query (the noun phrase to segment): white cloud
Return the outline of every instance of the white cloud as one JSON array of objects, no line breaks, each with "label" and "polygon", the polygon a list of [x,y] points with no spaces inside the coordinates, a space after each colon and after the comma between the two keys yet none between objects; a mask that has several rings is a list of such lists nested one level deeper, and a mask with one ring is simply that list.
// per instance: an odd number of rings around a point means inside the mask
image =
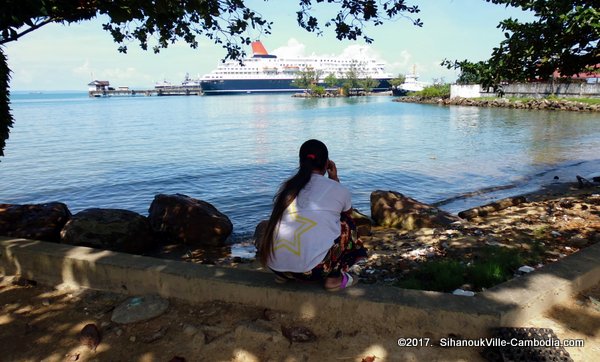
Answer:
[{"label": "white cloud", "polygon": [[90,65],[89,59],[86,59],[84,63],[82,65],[72,69],[72,73],[79,75],[86,76],[90,76],[90,78],[93,78],[93,74],[92,76],[93,71]]},{"label": "white cloud", "polygon": [[128,67],[126,68],[119,68],[105,69],[100,72],[100,76],[104,79],[110,80],[111,84],[118,85],[129,86],[143,84],[151,84],[152,80],[152,77],[146,74],[140,72],[134,67]]},{"label": "white cloud", "polygon": [[374,49],[367,45],[358,44],[354,44],[347,47],[343,50],[339,57],[349,59],[361,59],[359,60],[368,59],[372,59],[381,60],[380,56]]},{"label": "white cloud", "polygon": [[72,73],[81,78],[87,79],[106,80],[110,81],[114,85],[138,85],[151,84],[153,78],[133,67],[120,68],[120,67],[97,70],[97,67],[93,66],[87,58],[82,65],[72,69]]},{"label": "white cloud", "polygon": [[305,56],[305,50],[306,46],[294,38],[290,38],[285,46],[280,47],[276,49],[271,52],[267,49],[270,54],[276,55],[281,58],[299,58]]},{"label": "white cloud", "polygon": [[413,70],[411,68],[413,61],[412,62],[413,57],[412,54],[405,50],[402,50],[399,55],[394,62],[388,64],[389,70],[394,73],[406,73]]}]

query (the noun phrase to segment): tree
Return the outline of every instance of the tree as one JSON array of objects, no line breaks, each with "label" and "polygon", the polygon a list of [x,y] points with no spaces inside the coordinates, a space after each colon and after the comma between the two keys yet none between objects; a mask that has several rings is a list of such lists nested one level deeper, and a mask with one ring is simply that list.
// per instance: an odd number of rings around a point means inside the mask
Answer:
[{"label": "tree", "polygon": [[360,87],[365,91],[363,92],[369,93],[376,87],[381,83],[377,80],[370,77],[366,77],[366,78],[360,80],[359,83]]},{"label": "tree", "polygon": [[406,77],[405,75],[400,73],[397,77],[390,80],[390,84],[394,87],[397,87],[404,83],[406,79]]},{"label": "tree", "polygon": [[295,73],[295,78],[292,83],[292,84],[300,89],[309,90],[311,89],[311,87],[317,84],[321,75],[321,71],[316,71],[312,68],[306,68],[305,70],[299,71]]},{"label": "tree", "polygon": [[570,76],[586,70],[600,68],[600,5],[598,1],[580,0],[571,1],[561,0],[485,0],[497,4],[518,7],[524,10],[533,12],[536,20],[529,23],[522,23],[515,19],[510,18],[502,21],[498,26],[504,33],[505,38],[498,47],[493,49],[489,64],[493,72],[505,80],[514,81],[523,81],[535,79],[546,80],[557,70],[564,76]]},{"label": "tree", "polygon": [[324,81],[327,87],[330,88],[334,88],[338,86],[339,82],[338,78],[332,73],[329,74],[329,75],[325,77]]},{"label": "tree", "polygon": [[350,96],[357,91],[360,86],[359,82],[360,74],[356,61],[351,64],[349,69],[345,72],[343,79],[342,88],[345,95]]},{"label": "tree", "polygon": [[[3,155],[4,146],[12,121],[8,100],[8,83],[10,71],[1,46],[11,42],[50,23],[72,23],[91,19],[99,15],[106,15],[110,19],[102,27],[112,35],[120,52],[126,52],[129,43],[136,42],[144,49],[151,47],[155,53],[181,39],[195,49],[198,45],[197,36],[204,36],[223,46],[227,52],[224,59],[241,59],[245,54],[243,46],[251,42],[250,30],[255,30],[260,34],[269,32],[272,23],[265,19],[256,11],[246,6],[244,0],[117,0],[110,1],[90,0],[0,0],[0,72],[0,87],[0,156]],[[409,18],[415,25],[422,26],[420,19],[411,19],[408,15],[420,12],[417,6],[407,4],[405,0],[300,0],[297,16],[298,25],[308,31],[322,34],[321,24],[334,28],[337,39],[355,40],[361,36],[368,44],[373,40],[364,31],[367,24],[379,25],[398,16]],[[318,19],[314,14],[316,5],[334,11],[327,20]]]},{"label": "tree", "polygon": [[444,66],[449,69],[460,69],[460,73],[456,83],[465,85],[468,84],[480,84],[485,88],[492,87],[496,88],[500,82],[499,75],[493,70],[488,61],[481,61],[474,63],[467,60],[451,62],[445,58],[440,65]]}]

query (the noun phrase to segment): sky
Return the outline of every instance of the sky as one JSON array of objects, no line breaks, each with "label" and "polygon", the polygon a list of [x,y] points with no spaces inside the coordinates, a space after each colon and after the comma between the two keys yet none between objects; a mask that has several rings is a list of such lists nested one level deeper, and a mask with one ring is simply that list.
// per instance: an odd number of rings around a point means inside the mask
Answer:
[{"label": "sky", "polygon": [[[307,32],[296,24],[297,0],[247,0],[247,6],[256,7],[263,16],[273,22],[271,34],[261,34],[260,38],[269,53],[281,56],[338,56],[360,52],[387,64],[386,71],[395,75],[416,72],[423,82],[439,81],[452,82],[459,76],[457,70],[448,70],[440,65],[442,59],[478,61],[488,59],[492,51],[505,37],[497,25],[501,20],[511,17],[527,21],[533,17],[517,9],[492,4],[482,0],[414,0],[408,2],[418,5],[422,12],[409,16],[422,19],[423,27],[415,27],[409,19],[401,17],[378,26],[368,25],[364,30],[375,42],[367,45],[362,39],[357,41],[337,40],[332,29],[325,28],[322,36]],[[26,35],[17,41],[6,44],[5,49],[12,72],[11,90],[18,91],[87,90],[87,84],[93,80],[108,80],[112,86],[128,86],[135,89],[152,89],[156,82],[166,80],[175,84],[183,81],[186,73],[195,78],[213,70],[226,55],[226,51],[208,39],[199,37],[199,47],[193,50],[182,40],[156,54],[151,51],[142,51],[136,43],[129,44],[127,54],[119,53],[109,33],[102,29],[103,17],[92,20],[71,25],[51,24]],[[317,14],[327,20],[334,15],[326,8],[317,8]]]}]

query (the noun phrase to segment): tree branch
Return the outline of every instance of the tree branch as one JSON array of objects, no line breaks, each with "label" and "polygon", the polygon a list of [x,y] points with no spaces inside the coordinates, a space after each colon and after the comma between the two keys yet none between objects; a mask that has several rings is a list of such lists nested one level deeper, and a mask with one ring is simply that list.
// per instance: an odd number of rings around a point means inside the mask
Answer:
[{"label": "tree branch", "polygon": [[60,20],[52,17],[48,17],[39,23],[33,25],[15,36],[0,40],[0,45],[1,45],[14,41],[18,40],[21,37],[31,32],[40,28],[45,25]]}]

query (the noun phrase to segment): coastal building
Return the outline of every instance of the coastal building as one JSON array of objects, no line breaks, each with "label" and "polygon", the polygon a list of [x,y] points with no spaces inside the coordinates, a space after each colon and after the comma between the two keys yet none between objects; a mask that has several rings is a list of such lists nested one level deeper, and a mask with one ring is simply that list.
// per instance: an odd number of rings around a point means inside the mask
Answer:
[{"label": "coastal building", "polygon": [[89,83],[88,84],[88,91],[92,92],[95,91],[108,91],[110,87],[109,82],[110,81],[101,81],[95,80]]}]

